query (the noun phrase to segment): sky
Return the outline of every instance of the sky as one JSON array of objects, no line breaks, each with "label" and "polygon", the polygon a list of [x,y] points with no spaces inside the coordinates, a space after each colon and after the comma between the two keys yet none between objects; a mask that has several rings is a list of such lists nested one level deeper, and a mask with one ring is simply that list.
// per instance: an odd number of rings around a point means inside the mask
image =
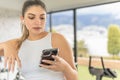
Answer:
[{"label": "sky", "polygon": [[[115,16],[115,15],[119,16],[120,19],[120,5],[119,7],[120,3],[120,2],[115,2],[117,3],[112,3],[108,4],[100,5],[89,7],[81,8],[77,10],[77,14],[81,15],[90,14],[101,14],[99,15],[104,14],[111,14]],[[72,11],[62,11],[64,12],[57,13],[53,13],[53,15],[71,15]],[[66,12],[67,12],[67,13],[66,14]]]},{"label": "sky", "polygon": [[114,19],[120,19],[120,5],[119,7],[120,3],[120,2],[115,3],[109,4],[108,4],[96,6],[97,7],[93,6],[93,7],[82,8],[78,10],[77,11],[78,15],[92,14],[102,15],[103,13],[103,15],[108,14],[112,15],[112,16],[116,18]]}]

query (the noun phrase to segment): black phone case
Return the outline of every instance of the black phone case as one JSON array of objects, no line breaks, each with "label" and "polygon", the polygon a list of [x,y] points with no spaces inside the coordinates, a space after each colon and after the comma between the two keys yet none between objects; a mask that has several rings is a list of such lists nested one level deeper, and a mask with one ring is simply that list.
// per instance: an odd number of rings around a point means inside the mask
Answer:
[{"label": "black phone case", "polygon": [[54,58],[53,60],[52,55],[57,55],[58,51],[58,48],[55,48],[51,49],[46,49],[42,51],[42,54],[40,64],[51,65],[43,62],[41,61],[43,60],[50,60],[54,61]]}]

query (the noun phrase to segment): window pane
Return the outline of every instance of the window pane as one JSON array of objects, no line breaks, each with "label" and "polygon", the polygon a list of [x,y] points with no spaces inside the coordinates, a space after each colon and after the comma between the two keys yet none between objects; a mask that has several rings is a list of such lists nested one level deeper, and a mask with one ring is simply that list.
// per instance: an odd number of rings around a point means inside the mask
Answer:
[{"label": "window pane", "polygon": [[85,56],[89,54],[91,55],[98,56],[110,56],[110,54],[108,52],[108,29],[111,24],[120,25],[120,2],[116,3],[115,3],[103,5],[90,7],[78,9],[77,12],[77,36],[78,40],[77,38],[78,44],[78,56]]},{"label": "window pane", "polygon": [[49,31],[50,31],[50,16],[51,15],[47,14],[47,18],[45,19],[47,19],[46,24],[46,30]]},{"label": "window pane", "polygon": [[68,41],[72,48],[74,43],[73,40],[73,11],[65,11],[63,12],[53,13],[52,16],[52,30],[53,32],[57,32],[64,35],[65,37]]}]

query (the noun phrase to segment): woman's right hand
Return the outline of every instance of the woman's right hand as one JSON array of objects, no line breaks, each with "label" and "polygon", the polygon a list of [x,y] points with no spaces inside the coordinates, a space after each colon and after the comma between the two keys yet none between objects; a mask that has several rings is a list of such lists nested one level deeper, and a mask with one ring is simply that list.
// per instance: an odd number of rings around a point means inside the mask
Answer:
[{"label": "woman's right hand", "polygon": [[15,61],[17,61],[18,67],[21,67],[21,62],[18,56],[18,50],[14,41],[9,41],[5,43],[4,46],[4,63],[5,69],[7,67],[9,71],[15,72],[14,71],[15,65]]}]

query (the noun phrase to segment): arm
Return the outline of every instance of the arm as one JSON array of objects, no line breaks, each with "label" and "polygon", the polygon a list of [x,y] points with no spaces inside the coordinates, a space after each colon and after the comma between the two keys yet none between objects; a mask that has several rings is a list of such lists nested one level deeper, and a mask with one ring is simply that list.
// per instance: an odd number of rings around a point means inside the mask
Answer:
[{"label": "arm", "polygon": [[0,56],[4,56],[4,54],[3,43],[0,43]]},{"label": "arm", "polygon": [[40,64],[40,66],[54,71],[58,71],[62,72],[66,80],[78,80],[78,73],[76,69],[74,61],[73,54],[72,50],[66,40],[62,35],[55,33],[53,33],[52,36],[52,47],[55,48],[59,48],[59,51],[58,56],[52,56],[55,60],[56,61],[46,60],[42,60],[42,61],[51,65],[47,66],[49,65]]},{"label": "arm", "polygon": [[[11,47],[14,46],[17,39],[14,39],[14,40],[9,40],[5,42],[0,43],[0,56],[4,56],[4,47],[6,49],[6,47],[10,46],[9,47],[11,46]],[[11,45],[9,46],[9,45]]]},{"label": "arm", "polygon": [[63,68],[65,68],[63,72],[66,79],[67,80],[78,80],[78,75],[75,65],[73,56],[73,52],[71,48],[66,40],[62,35],[55,33],[54,33],[52,37],[53,47],[57,47],[61,50],[59,52],[59,56],[65,60],[66,62],[65,67]]},{"label": "arm", "polygon": [[17,45],[18,43],[18,39],[14,39],[12,40],[11,40],[4,42],[3,48],[4,50],[4,60],[5,62],[4,63],[5,67],[8,66],[8,70],[10,71],[14,71],[15,61],[17,61],[18,66],[22,66],[21,65],[17,52],[18,53]]}]

